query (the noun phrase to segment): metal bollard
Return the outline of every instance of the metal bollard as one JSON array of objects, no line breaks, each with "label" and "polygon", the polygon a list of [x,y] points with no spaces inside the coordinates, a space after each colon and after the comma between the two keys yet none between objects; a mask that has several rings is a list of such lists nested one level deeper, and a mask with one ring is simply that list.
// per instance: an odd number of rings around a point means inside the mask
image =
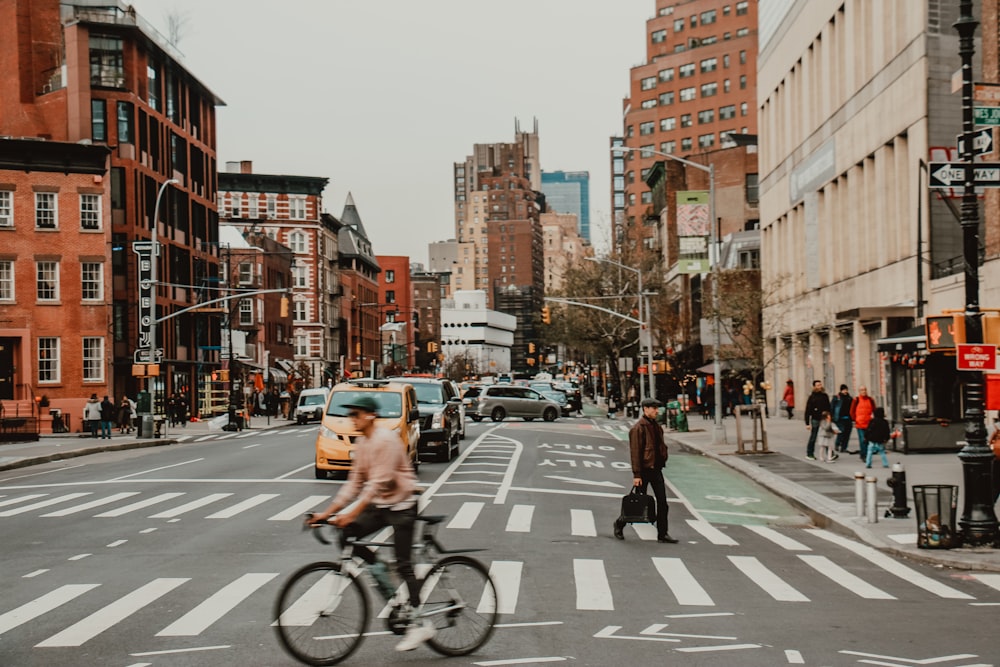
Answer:
[{"label": "metal bollard", "polygon": [[855,472],[854,476],[855,482],[855,492],[856,514],[858,518],[865,516],[864,485],[865,475],[861,472]]},{"label": "metal bollard", "polygon": [[888,485],[893,491],[893,506],[884,512],[886,518],[907,518],[911,509],[907,505],[907,491],[906,474],[901,463],[893,463],[892,470],[892,477],[886,480]]},{"label": "metal bollard", "polygon": [[873,477],[865,477],[866,489],[867,511],[867,519],[868,523],[878,523],[877,508],[877,500],[876,496],[877,490],[877,478]]}]

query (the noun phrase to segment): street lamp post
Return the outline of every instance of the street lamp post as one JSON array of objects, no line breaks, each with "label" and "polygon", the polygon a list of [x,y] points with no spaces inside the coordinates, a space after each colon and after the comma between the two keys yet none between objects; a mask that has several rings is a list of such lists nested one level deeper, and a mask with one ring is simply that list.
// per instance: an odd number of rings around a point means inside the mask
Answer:
[{"label": "street lamp post", "polygon": [[[167,179],[158,190],[154,208],[150,241],[151,250],[150,265],[153,287],[151,291],[151,304],[152,320],[150,324],[150,363],[158,363],[156,354],[157,348],[157,300],[159,283],[158,278],[158,227],[160,203],[165,190],[168,185],[180,183],[177,179]],[[147,378],[147,392],[149,393],[151,413],[155,415],[155,384],[152,378]],[[166,424],[165,420],[164,425],[164,436]]]},{"label": "street lamp post", "polygon": [[709,202],[710,242],[709,265],[712,282],[713,375],[714,385],[714,414],[713,445],[720,445],[726,443],[726,434],[722,422],[722,404],[720,355],[721,345],[721,328],[719,314],[719,283],[716,268],[717,257],[713,256],[718,252],[717,246],[715,188],[715,171],[713,163],[704,165],[673,154],[647,149],[640,149],[624,146],[612,146],[611,152],[630,152],[639,151],[668,158],[707,173],[709,180]]}]

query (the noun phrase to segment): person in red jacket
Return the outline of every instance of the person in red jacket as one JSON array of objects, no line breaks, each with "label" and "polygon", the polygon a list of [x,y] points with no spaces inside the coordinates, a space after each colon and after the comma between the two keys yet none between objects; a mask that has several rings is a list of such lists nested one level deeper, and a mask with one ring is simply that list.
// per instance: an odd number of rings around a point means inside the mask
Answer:
[{"label": "person in red jacket", "polygon": [[793,380],[789,379],[786,383],[786,386],[782,398],[784,402],[784,407],[787,411],[788,419],[792,419],[795,405],[795,393]]},{"label": "person in red jacket", "polygon": [[862,461],[867,461],[867,446],[866,431],[874,414],[875,406],[873,399],[869,396],[865,386],[858,387],[858,396],[854,398],[851,405],[850,412],[851,419],[857,431],[859,438],[859,448],[858,453]]}]

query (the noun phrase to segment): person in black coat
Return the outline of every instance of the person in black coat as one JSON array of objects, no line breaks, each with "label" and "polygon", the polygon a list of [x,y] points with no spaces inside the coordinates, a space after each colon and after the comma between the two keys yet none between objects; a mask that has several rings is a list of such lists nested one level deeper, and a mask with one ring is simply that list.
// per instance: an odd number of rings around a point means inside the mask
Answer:
[{"label": "person in black coat", "polygon": [[101,439],[111,439],[111,435],[116,413],[116,409],[114,404],[106,394],[100,405],[100,413],[101,417],[100,421]]},{"label": "person in black coat", "polygon": [[850,413],[850,408],[854,399],[850,394],[846,384],[841,384],[839,393],[834,396],[831,401],[831,413],[835,424],[839,428],[840,432],[836,439],[835,448],[837,452],[847,452],[852,429],[852,423]]},{"label": "person in black coat", "polygon": [[824,412],[832,412],[829,396],[825,393],[822,380],[814,380],[813,388],[805,407],[805,423],[810,432],[807,448],[806,459],[815,461],[815,445]]}]

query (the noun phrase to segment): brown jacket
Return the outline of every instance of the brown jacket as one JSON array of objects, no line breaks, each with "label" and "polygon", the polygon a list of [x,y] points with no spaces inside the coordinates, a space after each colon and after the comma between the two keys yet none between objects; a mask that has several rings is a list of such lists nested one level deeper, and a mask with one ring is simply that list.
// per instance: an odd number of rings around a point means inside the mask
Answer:
[{"label": "brown jacket", "polygon": [[668,452],[660,425],[643,415],[629,431],[629,442],[632,472],[634,477],[640,477],[643,470],[657,469],[657,451],[659,451],[660,467],[665,463],[668,457]]}]

